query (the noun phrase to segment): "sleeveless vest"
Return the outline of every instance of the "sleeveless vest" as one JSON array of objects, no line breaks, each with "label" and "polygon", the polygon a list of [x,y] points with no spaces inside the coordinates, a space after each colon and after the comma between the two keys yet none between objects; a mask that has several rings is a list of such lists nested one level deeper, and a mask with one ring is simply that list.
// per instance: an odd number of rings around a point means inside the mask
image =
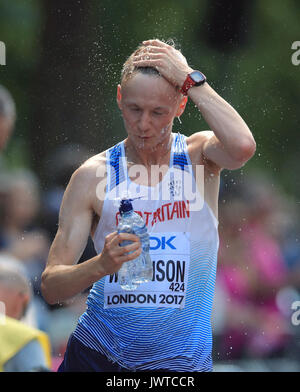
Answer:
[{"label": "sleeveless vest", "polygon": [[153,278],[151,282],[142,284],[134,291],[123,291],[117,281],[117,274],[106,276],[94,283],[87,300],[87,310],[80,318],[74,334],[85,345],[107,356],[109,360],[116,362],[130,371],[164,369],[180,371],[211,371],[212,367],[211,353],[212,349],[211,314],[214,291],[219,240],[218,233],[218,222],[199,189],[187,150],[186,137],[180,134],[172,134],[173,139],[170,157],[169,169],[161,181],[155,187],[147,187],[131,181],[128,174],[124,145],[124,141],[107,150],[107,188],[101,217],[93,238],[95,248],[98,254],[102,251],[106,234],[116,231],[119,217],[118,210],[120,199],[126,194],[133,198],[133,209],[145,219],[150,238],[150,253],[153,264]]}]

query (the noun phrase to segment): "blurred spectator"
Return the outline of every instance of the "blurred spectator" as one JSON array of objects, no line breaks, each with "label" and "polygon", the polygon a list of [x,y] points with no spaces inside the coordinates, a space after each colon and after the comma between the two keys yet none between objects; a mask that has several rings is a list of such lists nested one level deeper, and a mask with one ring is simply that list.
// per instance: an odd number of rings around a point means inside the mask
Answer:
[{"label": "blurred spectator", "polygon": [[13,130],[16,118],[16,112],[15,103],[10,93],[4,86],[0,85],[0,153],[4,149],[11,134]]},{"label": "blurred spectator", "polygon": [[[85,146],[69,143],[59,147],[50,153],[45,159],[43,163],[46,175],[44,179],[46,185],[43,189],[41,197],[42,208],[39,214],[41,224],[43,228],[53,240],[57,230],[60,207],[65,190],[72,174],[83,162],[89,158],[91,154]],[[52,359],[54,372],[61,363],[71,331],[75,329],[79,316],[85,311],[86,303],[85,305],[88,289],[86,291],[67,302],[57,305],[48,306],[50,310],[47,321],[47,331],[50,336],[53,354]],[[92,257],[96,254],[94,248],[93,243],[90,238],[86,247],[79,261],[79,263]]]},{"label": "blurred spectator", "polygon": [[46,332],[50,339],[53,354],[52,359],[52,370],[56,370],[61,361],[69,335],[76,325],[78,318],[84,311],[86,295],[72,299],[71,304],[62,304],[50,307],[46,304],[40,294],[40,280],[47,258],[50,245],[48,227],[42,227],[41,222],[44,216],[53,213],[53,221],[57,222],[60,203],[61,201],[58,196],[54,209],[50,210],[49,205],[43,202],[41,195],[40,183],[35,175],[31,171],[23,169],[11,170],[13,171],[0,172],[0,215],[0,267],[5,261],[5,265],[16,265],[15,259],[19,260],[18,268],[30,281],[33,292],[32,298],[25,318],[22,319],[26,324]]},{"label": "blurred spectator", "polygon": [[48,155],[43,163],[44,167],[44,171],[46,174],[46,180],[47,185],[42,196],[43,200],[43,211],[41,211],[43,218],[43,225],[50,234],[53,240],[57,230],[58,218],[60,207],[65,189],[73,173],[84,161],[88,159],[90,155],[87,149],[83,146],[69,143],[58,147]]},{"label": "blurred spectator", "polygon": [[[26,312],[22,318],[21,321],[28,325],[32,327],[39,328],[39,319],[40,313],[37,308],[36,299],[31,289],[31,299],[26,309]],[[7,267],[11,269],[13,268],[17,273],[23,275],[21,276],[27,277],[27,273],[25,268],[22,262],[15,257],[8,253],[2,252],[0,255],[0,267]],[[29,281],[30,286],[31,288],[31,284]]]},{"label": "blurred spectator", "polygon": [[33,285],[35,293],[39,295],[40,277],[45,265],[50,244],[47,233],[37,226],[37,219],[40,208],[39,184],[37,179],[31,171],[18,169],[7,173],[2,173],[0,180],[0,187],[2,211],[0,222],[0,252],[4,252],[9,253],[22,261],[26,269],[27,274]]},{"label": "blurred spectator", "polygon": [[281,190],[279,185],[273,180],[265,175],[261,172],[249,177],[245,185],[242,199],[248,207],[248,213],[250,217],[250,222],[252,216],[262,222],[261,226],[264,230],[277,244],[280,249],[279,253],[283,259],[285,272],[285,276],[286,280],[285,284],[294,286],[296,289],[300,289],[300,266],[299,219],[299,210],[297,207],[297,202]]},{"label": "blurred spectator", "polygon": [[0,263],[0,297],[1,309],[5,311],[5,316],[1,318],[0,329],[0,371],[11,372],[49,371],[51,366],[51,354],[49,338],[44,332],[26,325],[20,321],[26,312],[32,296],[31,290],[29,282],[16,266],[12,263],[4,265]]},{"label": "blurred spectator", "polygon": [[86,309],[86,301],[88,293],[82,293],[71,299],[65,302],[59,307],[52,310],[49,317],[48,328],[48,333],[51,341],[52,353],[52,370],[56,371],[61,363],[65,352],[70,334],[75,328],[77,324],[79,318]]},{"label": "blurred spectator", "polygon": [[[66,187],[74,171],[85,161],[89,158],[91,154],[85,146],[70,143],[65,145],[60,146],[52,152],[44,161],[45,171],[47,174],[47,187],[44,191],[42,196],[43,206],[41,213],[41,220],[44,228],[50,235],[52,241],[55,237],[58,226],[58,219],[60,207],[65,190]],[[91,258],[96,255],[93,244],[90,238],[89,239],[87,245],[78,263]]]},{"label": "blurred spectator", "polygon": [[220,247],[217,285],[219,290],[222,290],[225,298],[225,315],[222,321],[223,325],[220,335],[218,350],[221,359],[233,359],[262,357],[267,358],[283,354],[291,338],[290,320],[282,312],[278,306],[277,299],[278,292],[288,284],[288,274],[287,267],[281,247],[278,226],[277,215],[283,211],[284,201],[272,183],[259,176],[249,177],[243,186],[242,192],[236,194],[235,198],[220,205]]}]

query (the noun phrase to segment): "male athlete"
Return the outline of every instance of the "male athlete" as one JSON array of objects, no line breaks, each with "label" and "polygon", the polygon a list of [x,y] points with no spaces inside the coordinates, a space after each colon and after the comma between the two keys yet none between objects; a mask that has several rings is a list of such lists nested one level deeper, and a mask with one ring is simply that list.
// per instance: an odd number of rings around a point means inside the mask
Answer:
[{"label": "male athlete", "polygon": [[[70,337],[64,359],[58,371],[212,371],[212,338],[210,321],[214,289],[218,244],[218,227],[217,208],[220,172],[222,168],[237,169],[253,156],[256,145],[250,130],[236,111],[212,89],[202,73],[191,68],[181,53],[172,46],[158,40],[144,41],[123,66],[121,82],[117,90],[117,102],[123,116],[127,138],[111,148],[89,159],[74,173],[66,190],[61,207],[58,230],[50,251],[47,265],[42,277],[42,290],[46,301],[53,304],[71,297],[93,285],[87,300],[87,311],[80,317],[77,327]],[[116,232],[119,215],[116,200],[130,187],[134,209],[144,217],[150,236],[150,251],[153,264],[153,280],[142,284],[134,291],[123,291],[117,280],[117,273],[122,264],[134,259],[141,254],[139,239],[134,234]],[[173,120],[184,112],[188,96],[199,109],[211,130],[195,133],[188,137],[172,133]],[[197,191],[203,201],[200,208],[192,208],[192,201],[184,194],[179,197],[181,188],[198,185],[195,169],[200,166],[204,168],[204,192]],[[98,255],[77,265],[90,233]],[[187,185],[178,176],[178,172],[191,174],[193,181]],[[126,239],[133,242],[121,248],[120,243]],[[166,189],[169,193],[168,199],[162,196]],[[136,167],[144,169],[139,175]]]}]

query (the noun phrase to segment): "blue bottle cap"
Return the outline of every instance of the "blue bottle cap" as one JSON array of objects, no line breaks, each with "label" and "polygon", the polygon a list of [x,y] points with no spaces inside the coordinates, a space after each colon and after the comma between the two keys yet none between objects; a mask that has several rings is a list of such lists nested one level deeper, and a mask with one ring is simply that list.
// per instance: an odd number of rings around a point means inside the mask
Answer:
[{"label": "blue bottle cap", "polygon": [[133,210],[132,203],[131,204],[132,199],[122,199],[120,204],[119,211],[121,215],[126,212]]}]

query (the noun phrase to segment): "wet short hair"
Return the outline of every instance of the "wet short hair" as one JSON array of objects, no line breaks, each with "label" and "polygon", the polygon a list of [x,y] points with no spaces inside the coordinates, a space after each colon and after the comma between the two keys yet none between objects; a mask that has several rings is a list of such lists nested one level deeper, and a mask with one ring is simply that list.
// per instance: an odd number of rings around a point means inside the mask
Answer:
[{"label": "wet short hair", "polygon": [[[122,84],[128,81],[133,75],[137,73],[141,73],[147,75],[161,76],[161,75],[157,69],[153,67],[137,67],[133,65],[133,58],[146,48],[146,46],[140,43],[136,50],[129,56],[123,65],[121,73],[121,84]],[[168,39],[167,41],[161,40],[160,41],[164,42],[169,45],[177,49],[176,46],[175,41],[172,39]]]},{"label": "wet short hair", "polygon": [[16,109],[15,102],[11,94],[10,93],[4,86],[0,85],[0,116],[11,119],[11,120],[15,121],[16,117]]}]

